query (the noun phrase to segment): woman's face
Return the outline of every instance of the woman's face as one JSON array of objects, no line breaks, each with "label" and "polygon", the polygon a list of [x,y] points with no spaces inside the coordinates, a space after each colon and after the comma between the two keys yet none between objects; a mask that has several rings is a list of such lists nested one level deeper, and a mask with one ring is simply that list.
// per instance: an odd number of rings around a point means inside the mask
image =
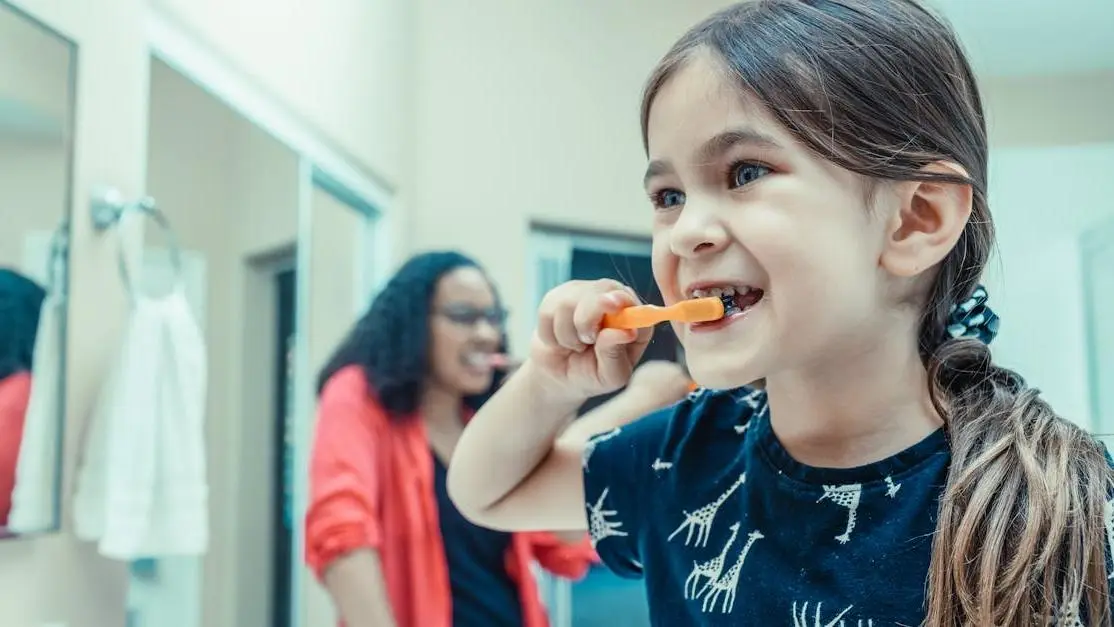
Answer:
[{"label": "woman's face", "polygon": [[505,314],[499,307],[493,290],[487,277],[477,268],[463,267],[445,274],[438,283],[431,306],[429,359],[434,383],[443,388],[464,395],[478,394],[488,390],[492,383],[493,369],[485,357],[500,350]]}]

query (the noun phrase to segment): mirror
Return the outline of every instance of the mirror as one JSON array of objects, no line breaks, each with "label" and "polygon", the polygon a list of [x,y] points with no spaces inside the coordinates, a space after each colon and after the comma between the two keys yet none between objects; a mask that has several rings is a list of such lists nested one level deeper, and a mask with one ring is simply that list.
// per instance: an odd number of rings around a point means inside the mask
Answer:
[{"label": "mirror", "polygon": [[72,135],[74,108],[76,46],[8,4],[0,0],[0,190],[0,214],[5,222],[0,230],[0,538],[51,531],[58,528],[61,433],[63,427],[66,302]]}]

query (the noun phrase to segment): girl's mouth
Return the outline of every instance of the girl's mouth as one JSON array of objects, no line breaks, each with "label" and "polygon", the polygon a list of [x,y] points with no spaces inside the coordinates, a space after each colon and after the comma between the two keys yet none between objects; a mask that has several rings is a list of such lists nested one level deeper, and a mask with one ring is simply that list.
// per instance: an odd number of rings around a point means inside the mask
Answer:
[{"label": "girl's mouth", "polygon": [[723,286],[696,289],[692,290],[690,296],[694,298],[713,297],[719,297],[724,304],[724,316],[719,320],[692,324],[691,329],[696,330],[711,330],[722,327],[731,321],[745,314],[762,300],[764,296],[764,290],[748,286],[734,286],[727,285]]}]

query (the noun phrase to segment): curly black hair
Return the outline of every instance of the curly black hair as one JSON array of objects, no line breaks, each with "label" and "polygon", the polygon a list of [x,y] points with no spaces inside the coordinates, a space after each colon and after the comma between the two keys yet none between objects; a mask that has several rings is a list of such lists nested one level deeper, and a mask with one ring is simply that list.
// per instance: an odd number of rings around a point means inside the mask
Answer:
[{"label": "curly black hair", "polygon": [[[433,251],[414,256],[401,266],[382,290],[375,297],[366,313],[360,318],[320,372],[317,381],[318,396],[332,376],[347,366],[358,365],[363,371],[369,387],[392,418],[401,418],[411,415],[418,408],[430,368],[428,353],[430,341],[429,323],[432,303],[438,283],[443,276],[460,268],[483,269],[476,261],[457,251]],[[491,388],[483,393],[465,398],[465,406],[476,411],[491,395],[501,382],[502,374],[497,371]],[[504,335],[500,349],[505,352],[507,341]]]},{"label": "curly black hair", "polygon": [[46,290],[32,280],[9,268],[0,268],[0,381],[20,371],[30,371],[42,305],[46,295]]}]

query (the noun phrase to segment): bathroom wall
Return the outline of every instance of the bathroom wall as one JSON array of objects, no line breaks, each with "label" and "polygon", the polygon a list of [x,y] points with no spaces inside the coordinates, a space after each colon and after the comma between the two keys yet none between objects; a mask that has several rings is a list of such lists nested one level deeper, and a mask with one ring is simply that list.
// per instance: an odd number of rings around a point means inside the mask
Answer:
[{"label": "bathroom wall", "polygon": [[[271,259],[293,255],[299,195],[297,155],[162,62],[152,62],[148,189],[165,210],[184,249],[204,255],[208,268],[206,336],[210,353],[210,392],[208,402],[207,444],[209,449],[211,543],[203,568],[203,626],[212,627],[265,624],[270,581],[272,542],[271,508],[273,435],[275,427],[273,381],[275,358],[274,303],[266,270]],[[149,246],[162,246],[160,233],[150,228],[146,234]]]},{"label": "bathroom wall", "polygon": [[1080,240],[1082,233],[1114,218],[1114,141],[1075,146],[1032,146],[1001,149],[992,156],[990,197],[998,228],[999,251],[990,268],[988,279],[995,309],[1002,315],[1002,332],[995,344],[996,358],[1004,365],[1016,369],[1040,390],[1060,413],[1084,426],[1092,427],[1086,366]]}]

